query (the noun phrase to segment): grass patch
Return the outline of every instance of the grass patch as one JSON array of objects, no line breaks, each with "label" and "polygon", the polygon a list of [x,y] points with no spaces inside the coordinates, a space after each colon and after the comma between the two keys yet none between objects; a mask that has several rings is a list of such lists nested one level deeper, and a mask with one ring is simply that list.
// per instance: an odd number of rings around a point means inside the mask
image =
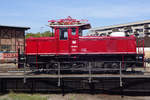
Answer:
[{"label": "grass patch", "polygon": [[7,98],[3,98],[5,99],[0,99],[1,100],[11,100]]},{"label": "grass patch", "polygon": [[7,96],[7,97],[1,99],[0,97],[0,100],[47,100],[47,97],[41,96],[37,94],[32,95],[28,94],[20,93],[9,93]]}]

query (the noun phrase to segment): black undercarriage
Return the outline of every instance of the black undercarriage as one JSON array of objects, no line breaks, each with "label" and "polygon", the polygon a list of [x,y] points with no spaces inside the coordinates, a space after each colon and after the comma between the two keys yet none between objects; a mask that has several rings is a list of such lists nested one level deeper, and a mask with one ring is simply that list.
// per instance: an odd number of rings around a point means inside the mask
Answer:
[{"label": "black undercarriage", "polygon": [[[78,71],[89,71],[89,67],[93,72],[102,71],[114,71],[119,70],[120,66],[122,66],[122,70],[125,70],[130,67],[132,68],[135,67],[142,67],[143,65],[143,55],[131,54],[121,55],[123,54],[107,54],[95,55],[91,54],[89,55],[83,54],[85,55],[26,55],[20,56],[20,62],[25,62],[26,66],[27,66],[31,69],[36,69],[49,71],[54,72],[58,70],[59,69],[62,71],[69,71],[73,72]],[[22,56],[23,57],[26,59],[23,61],[21,61]]]}]

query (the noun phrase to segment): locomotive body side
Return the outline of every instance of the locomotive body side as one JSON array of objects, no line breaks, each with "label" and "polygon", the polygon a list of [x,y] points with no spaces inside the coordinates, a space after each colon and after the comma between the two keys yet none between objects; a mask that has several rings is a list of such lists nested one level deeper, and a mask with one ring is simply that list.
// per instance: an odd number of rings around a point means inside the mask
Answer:
[{"label": "locomotive body side", "polygon": [[73,40],[72,39],[66,40],[62,40],[61,42],[55,38],[53,37],[32,38],[26,39],[26,54],[29,55],[60,55],[85,54],[122,54],[136,54],[136,45],[135,41],[136,41],[134,36],[126,37],[94,37],[90,36],[84,37],[80,36],[80,37]]},{"label": "locomotive body side", "polygon": [[[86,68],[89,62],[91,62],[93,67],[92,68],[96,67],[99,68],[120,68],[120,62],[124,62],[125,67],[123,68],[130,67],[136,67],[138,62],[139,64],[137,65],[141,66],[143,65],[143,54],[139,55],[136,51],[136,40],[135,36],[117,36],[115,32],[115,36],[82,36],[82,30],[90,28],[90,24],[86,23],[86,24],[79,23],[79,21],[75,21],[74,19],[69,18],[61,21],[69,22],[69,25],[63,24],[61,23],[63,22],[54,23],[52,20],[52,25],[49,26],[53,28],[55,33],[54,37],[48,37],[32,38],[26,39],[26,53],[25,51],[26,60],[27,64],[31,67],[42,68],[58,68],[58,64],[59,62],[62,67],[62,69],[66,68],[67,70],[71,68]],[[70,23],[71,19],[73,21]]]},{"label": "locomotive body side", "polygon": [[91,37],[79,37],[79,49],[81,54],[85,54],[83,53],[90,54],[136,54],[136,47],[135,38],[134,36],[126,37],[107,37],[109,36],[101,37],[93,37],[89,36]]},{"label": "locomotive body side", "polygon": [[[51,66],[52,63],[57,61],[64,62],[68,61],[71,65],[69,66],[73,66],[74,62],[74,61],[81,62],[89,61],[93,61],[97,63],[97,65],[113,68],[115,64],[118,68],[119,64],[118,62],[123,60],[126,61],[130,61],[133,63],[126,63],[126,67],[130,67],[136,64],[135,61],[137,61],[136,56],[137,58],[136,47],[136,40],[134,36],[124,37],[105,37],[83,36],[85,37],[80,36],[77,38],[69,38],[66,40],[62,40],[61,42],[58,38],[54,37],[30,38],[26,40],[26,49],[27,61],[30,66],[32,66],[40,68],[46,68],[43,66]],[[107,61],[113,61],[113,63],[107,63]],[[101,61],[104,64],[100,64]],[[66,66],[68,65],[63,65]]]},{"label": "locomotive body side", "polygon": [[45,55],[50,54],[55,54],[56,52],[56,41],[54,37],[44,37],[40,38],[30,38],[26,39],[26,50],[25,48],[26,52],[25,50],[26,55],[36,55],[47,54]]}]

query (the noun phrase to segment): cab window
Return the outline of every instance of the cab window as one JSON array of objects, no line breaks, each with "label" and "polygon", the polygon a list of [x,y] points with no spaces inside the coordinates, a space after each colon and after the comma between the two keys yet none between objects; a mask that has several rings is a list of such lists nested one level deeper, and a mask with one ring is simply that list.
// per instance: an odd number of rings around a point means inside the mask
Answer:
[{"label": "cab window", "polygon": [[79,29],[79,34],[78,32],[79,36],[82,36],[82,31],[83,30]]},{"label": "cab window", "polygon": [[67,40],[68,38],[68,33],[67,28],[61,28],[59,34],[60,41],[61,40]]},{"label": "cab window", "polygon": [[72,35],[76,35],[76,28],[72,28]]}]

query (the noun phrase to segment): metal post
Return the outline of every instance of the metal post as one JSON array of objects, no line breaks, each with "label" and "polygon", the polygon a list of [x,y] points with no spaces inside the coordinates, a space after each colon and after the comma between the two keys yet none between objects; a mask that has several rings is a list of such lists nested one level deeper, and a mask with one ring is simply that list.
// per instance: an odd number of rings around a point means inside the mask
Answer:
[{"label": "metal post", "polygon": [[26,59],[24,58],[25,61],[23,65],[24,65],[24,85],[26,82]]},{"label": "metal post", "polygon": [[120,60],[120,92],[122,99],[123,97],[123,88],[122,75],[122,62]]},{"label": "metal post", "polygon": [[94,88],[95,90],[95,86],[93,82],[92,81],[92,69],[91,71],[92,67],[91,62],[89,62],[89,67],[88,65],[89,71],[89,85],[91,94],[94,94],[95,93]]},{"label": "metal post", "polygon": [[[58,87],[60,87],[62,91],[62,95],[64,96],[65,95],[64,88],[64,82],[62,78],[61,80],[61,74],[60,76],[61,72],[60,74],[61,69],[60,66],[60,62],[58,62]],[[61,83],[62,80],[62,85]]]},{"label": "metal post", "polygon": [[122,62],[120,60],[120,87],[122,87]]},{"label": "metal post", "polygon": [[89,62],[89,83],[91,83],[92,78],[91,73],[92,75],[91,68],[91,62]]},{"label": "metal post", "polygon": [[58,84],[59,88],[61,84],[60,82],[61,80],[60,73],[60,62],[58,62]]}]

